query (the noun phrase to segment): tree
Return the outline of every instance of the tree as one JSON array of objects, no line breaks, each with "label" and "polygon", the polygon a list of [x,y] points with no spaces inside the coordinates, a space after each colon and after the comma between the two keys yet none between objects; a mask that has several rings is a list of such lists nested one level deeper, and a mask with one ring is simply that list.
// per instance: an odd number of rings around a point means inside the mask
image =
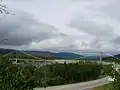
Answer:
[{"label": "tree", "polygon": [[112,82],[113,90],[120,90],[120,69],[116,70],[116,67],[113,67],[113,70],[110,72],[112,72],[111,77],[114,78],[114,82]]},{"label": "tree", "polygon": [[3,58],[1,58],[0,61],[0,90],[33,90],[33,88],[35,88],[37,84],[37,78],[35,76],[35,67],[31,66],[33,65],[29,65],[21,66],[12,64],[12,62],[7,59]]},{"label": "tree", "polygon": [[1,13],[10,14],[10,12],[9,12],[7,7],[5,7],[7,6],[2,4],[2,0],[0,2],[0,13],[3,14]]},{"label": "tree", "polygon": [[110,76],[110,78],[111,78],[115,81],[112,81],[110,85],[112,86],[107,88],[109,88],[109,90],[120,90],[120,68],[119,70],[118,66],[114,65],[106,65],[103,69],[102,74],[107,75],[105,76]]}]

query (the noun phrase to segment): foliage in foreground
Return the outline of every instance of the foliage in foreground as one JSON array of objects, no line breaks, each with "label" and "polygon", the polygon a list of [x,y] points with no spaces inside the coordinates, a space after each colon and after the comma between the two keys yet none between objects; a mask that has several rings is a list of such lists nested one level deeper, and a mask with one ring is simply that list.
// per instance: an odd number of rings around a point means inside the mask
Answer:
[{"label": "foliage in foreground", "polygon": [[5,59],[1,58],[0,61],[0,90],[33,90],[34,87],[36,87],[37,79],[35,77],[35,71],[34,73],[35,68],[32,66],[28,66],[30,65],[24,66],[14,65],[9,61],[7,60],[9,59]]},{"label": "foliage in foreground", "polygon": [[106,85],[94,88],[91,90],[112,90],[112,85],[110,84],[108,84]]},{"label": "foliage in foreground", "polygon": [[[117,71],[115,67],[112,66],[114,65],[106,65],[108,66],[104,67],[103,71],[104,75],[109,76],[110,76],[115,80],[108,85],[106,86],[108,87],[99,87],[102,88],[106,88],[104,89],[97,89],[100,90],[120,90],[120,70]],[[95,90],[97,90],[96,88]]]},{"label": "foliage in foreground", "polygon": [[37,77],[38,78],[42,78],[39,80],[41,80],[38,86],[44,87],[40,85],[43,85],[41,81],[44,81],[42,80],[46,81],[46,85],[44,86],[50,86],[59,85],[68,84],[81,82],[86,81],[94,80],[98,78],[100,76],[102,68],[102,65],[101,65],[94,63],[80,63],[68,64],[64,63],[66,64],[57,64],[45,66],[41,68],[37,68],[35,72]]},{"label": "foliage in foreground", "polygon": [[120,90],[120,73],[114,70],[114,73],[111,75],[114,79],[115,77],[114,82],[112,82],[113,89],[111,90]]},{"label": "foliage in foreground", "polygon": [[102,65],[100,65],[95,63],[85,62],[87,63],[82,63],[66,64],[57,64],[49,65],[39,68],[34,67],[31,65],[18,65],[12,64],[12,62],[7,59],[3,58],[1,58],[0,61],[0,90],[34,90],[32,89],[38,86],[41,87],[53,86],[56,85],[60,85],[74,83],[85,81],[93,80],[98,78],[100,75],[102,69]]}]

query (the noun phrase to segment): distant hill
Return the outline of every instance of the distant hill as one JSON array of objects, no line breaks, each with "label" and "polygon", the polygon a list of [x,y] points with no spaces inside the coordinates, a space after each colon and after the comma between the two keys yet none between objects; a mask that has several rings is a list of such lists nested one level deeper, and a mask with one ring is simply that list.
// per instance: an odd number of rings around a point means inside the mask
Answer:
[{"label": "distant hill", "polygon": [[114,55],[115,57],[120,58],[120,54],[116,55]]},{"label": "distant hill", "polygon": [[55,53],[54,57],[57,58],[72,59],[78,59],[84,57],[84,56],[78,54],[66,52],[58,52],[60,53]]},{"label": "distant hill", "polygon": [[[48,51],[23,51],[25,52],[32,55],[46,57],[47,56],[48,57],[56,59],[78,59],[84,57],[84,56],[78,54],[67,52],[63,52],[55,53]],[[16,50],[10,49],[6,49],[0,48],[0,54],[7,54],[14,51]]]},{"label": "distant hill", "polygon": [[47,56],[45,55],[50,56],[51,56],[51,57],[55,54],[49,51],[23,51],[25,52],[32,55],[38,55]]},{"label": "distant hill", "polygon": [[77,54],[73,53],[65,52],[54,53],[49,51],[24,51],[26,52],[33,55],[39,55],[46,56],[58,59],[77,59],[83,57],[84,57],[84,56]]},{"label": "distant hill", "polygon": [[10,49],[8,49],[0,48],[0,54],[6,54],[14,51],[16,50]]},{"label": "distant hill", "polygon": [[[56,53],[48,51],[23,51],[25,52],[32,55],[39,56],[42,58],[46,58],[47,56],[47,58],[58,59],[68,59],[83,60],[99,60],[100,58],[98,54],[98,56],[92,55],[94,56],[90,56],[86,55],[88,56],[84,55],[86,56],[82,55],[81,55],[69,52],[60,52]],[[116,61],[119,59],[114,59],[116,58],[120,58],[120,54],[113,56],[115,57],[115,58],[112,57],[104,57],[106,56],[102,57],[102,60],[107,61]],[[8,49],[0,48],[0,54],[7,54],[11,52],[12,52],[17,50],[12,49]]]},{"label": "distant hill", "polygon": [[87,56],[80,59],[87,60],[99,60],[100,57],[98,56]]},{"label": "distant hill", "polygon": [[120,61],[120,54],[118,54],[116,55],[103,58],[104,61],[113,61],[117,62]]}]

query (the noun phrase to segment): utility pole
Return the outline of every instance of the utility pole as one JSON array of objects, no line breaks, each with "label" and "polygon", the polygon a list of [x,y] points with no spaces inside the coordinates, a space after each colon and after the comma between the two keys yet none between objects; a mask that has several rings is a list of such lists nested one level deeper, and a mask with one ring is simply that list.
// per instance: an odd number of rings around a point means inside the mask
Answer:
[{"label": "utility pole", "polygon": [[16,64],[18,62],[17,57],[17,49],[15,54],[16,56]]},{"label": "utility pole", "polygon": [[100,63],[102,63],[102,51],[100,49]]},{"label": "utility pole", "polygon": [[100,53],[100,59],[99,63],[102,63],[102,55],[101,44],[99,45]]}]

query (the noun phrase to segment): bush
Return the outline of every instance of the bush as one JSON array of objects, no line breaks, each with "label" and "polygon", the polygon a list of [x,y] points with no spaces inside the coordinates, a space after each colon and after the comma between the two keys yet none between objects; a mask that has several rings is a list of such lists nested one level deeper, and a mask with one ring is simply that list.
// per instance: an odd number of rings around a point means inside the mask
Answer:
[{"label": "bush", "polygon": [[33,90],[36,86],[43,87],[59,85],[75,83],[80,82],[92,80],[96,79],[100,76],[103,66],[95,63],[92,63],[88,62],[84,63],[78,62],[80,63],[75,63],[65,64],[67,63],[61,64],[57,64],[57,63],[52,65],[48,65],[40,68],[36,68],[33,66],[29,64],[23,65],[19,65],[11,64],[13,63],[6,58],[1,58],[0,61],[0,90]]},{"label": "bush", "polygon": [[[52,86],[59,85],[68,84],[80,82],[86,81],[93,80],[97,79],[101,74],[101,73],[103,66],[95,63],[86,62],[88,63],[80,63],[68,64],[64,63],[66,64],[60,64],[48,65],[44,67],[40,68],[37,68],[37,69],[36,73],[35,71],[37,78],[41,78],[40,82],[41,81],[45,81],[46,79],[46,86],[44,87],[48,86]],[[42,85],[42,83],[39,84]],[[46,73],[47,71],[47,75]]]},{"label": "bush", "polygon": [[12,62],[7,59],[3,58],[1,58],[0,61],[0,90],[33,90],[34,87],[35,89],[37,82],[37,78],[35,76],[35,69],[34,67],[30,65],[22,66],[17,65],[13,65]]}]

